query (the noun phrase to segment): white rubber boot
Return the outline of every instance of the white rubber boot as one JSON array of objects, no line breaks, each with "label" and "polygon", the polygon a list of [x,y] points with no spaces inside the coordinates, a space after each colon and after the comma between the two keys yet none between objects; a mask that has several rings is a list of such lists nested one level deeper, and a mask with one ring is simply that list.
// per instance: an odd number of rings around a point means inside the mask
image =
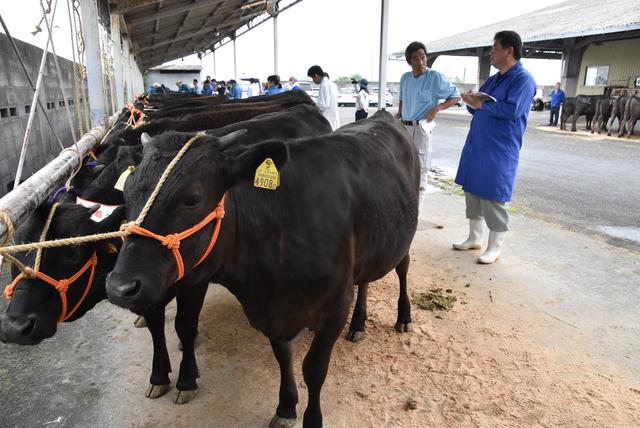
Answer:
[{"label": "white rubber boot", "polygon": [[464,241],[458,242],[453,243],[453,248],[457,250],[474,250],[481,249],[482,245],[483,226],[484,220],[482,219],[469,219],[469,234],[468,238]]},{"label": "white rubber boot", "polygon": [[491,264],[495,262],[500,256],[500,248],[504,241],[505,236],[506,232],[498,232],[490,231],[488,245],[487,250],[479,257],[477,261],[481,264]]}]

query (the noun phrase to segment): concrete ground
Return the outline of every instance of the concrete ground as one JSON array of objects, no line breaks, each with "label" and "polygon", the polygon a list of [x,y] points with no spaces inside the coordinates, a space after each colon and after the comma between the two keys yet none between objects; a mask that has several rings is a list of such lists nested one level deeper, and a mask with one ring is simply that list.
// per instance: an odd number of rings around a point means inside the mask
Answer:
[{"label": "concrete ground", "polygon": [[[372,286],[367,338],[360,344],[338,340],[323,396],[326,426],[451,426],[458,425],[501,426],[563,425],[570,426],[637,426],[640,421],[631,409],[640,409],[640,263],[639,252],[610,245],[604,239],[567,230],[555,223],[515,213],[500,261],[487,267],[474,263],[479,251],[459,252],[451,250],[451,243],[467,235],[463,197],[433,186],[412,249],[409,283],[412,296],[433,286],[451,288],[466,304],[439,315],[413,307],[417,331],[401,337],[391,332],[397,290],[382,279]],[[183,426],[242,427],[265,426],[272,415],[277,395],[278,373],[267,340],[249,326],[236,300],[220,287],[211,286],[202,316],[200,346],[196,349],[201,375],[201,392],[192,403],[177,408],[167,396],[151,402],[142,396],[149,375],[151,348],[148,332],[132,328],[133,315],[105,302],[76,323],[60,326],[58,334],[35,348],[0,344],[0,427],[49,426]],[[575,418],[530,419],[495,410],[480,410],[480,419],[446,419],[447,400],[470,391],[465,382],[458,389],[446,390],[451,378],[430,387],[427,380],[460,372],[459,365],[430,369],[418,381],[410,377],[426,364],[433,364],[423,352],[446,353],[448,343],[458,339],[471,357],[463,362],[469,367],[477,354],[485,352],[502,366],[500,355],[514,353],[514,349],[490,347],[491,337],[513,335],[530,344],[525,354],[539,348],[545,360],[564,367],[580,366],[593,375],[574,384],[575,371],[551,371],[552,385],[568,384],[572,390],[586,391],[590,401],[561,401],[557,388],[543,389],[531,381],[499,399],[509,404],[523,397],[539,397],[533,413],[576,413]],[[463,316],[476,309],[486,315],[473,321],[478,324],[496,322],[500,325],[474,332],[477,342],[461,333],[468,325]],[[168,308],[167,333],[174,370],[179,368],[179,353],[171,324],[175,308]],[[585,389],[599,380],[624,394],[623,402],[606,388],[594,396]],[[410,390],[422,413],[411,413],[399,404]],[[298,349],[296,367],[302,404],[307,400],[299,370],[301,354]],[[549,372],[519,367],[513,374],[549,376]],[[382,379],[403,379],[397,390],[378,386]],[[419,338],[441,334],[445,338],[420,346]],[[504,391],[519,383],[512,376],[497,388]],[[410,359],[388,360],[404,350]],[[488,389],[481,389],[473,400],[481,402]],[[9,283],[6,266],[0,282]],[[308,345],[306,336],[297,347]]]}]

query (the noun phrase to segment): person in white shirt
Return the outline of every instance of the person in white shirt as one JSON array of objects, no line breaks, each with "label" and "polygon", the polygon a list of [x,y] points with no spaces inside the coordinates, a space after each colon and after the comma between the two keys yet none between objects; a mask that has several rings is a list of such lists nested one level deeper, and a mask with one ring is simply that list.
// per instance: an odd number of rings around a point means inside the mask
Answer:
[{"label": "person in white shirt", "polygon": [[250,78],[249,80],[250,84],[248,90],[248,97],[258,96],[261,95],[259,80],[255,78]]},{"label": "person in white shirt", "polygon": [[355,107],[356,107],[355,119],[356,121],[364,119],[369,116],[368,115],[369,100],[368,81],[363,78],[358,82],[360,87],[357,94]]},{"label": "person in white shirt", "polygon": [[333,130],[340,128],[338,112],[338,90],[336,84],[330,81],[326,74],[319,65],[315,65],[309,68],[307,75],[312,79],[314,83],[320,85],[319,93],[316,101],[316,105],[322,114],[329,122]]}]

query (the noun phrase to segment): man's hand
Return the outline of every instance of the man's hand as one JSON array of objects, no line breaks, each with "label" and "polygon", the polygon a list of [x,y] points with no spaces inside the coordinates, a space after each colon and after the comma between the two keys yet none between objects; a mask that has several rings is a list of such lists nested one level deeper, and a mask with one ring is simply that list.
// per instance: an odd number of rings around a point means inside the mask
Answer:
[{"label": "man's hand", "polygon": [[432,108],[432,109],[428,111],[425,117],[428,123],[434,120],[437,114],[440,110],[440,109],[438,105],[437,105]]},{"label": "man's hand", "polygon": [[462,94],[462,100],[468,105],[475,109],[481,109],[483,103],[478,96],[473,93],[473,91],[468,91]]},{"label": "man's hand", "polygon": [[399,120],[401,119],[401,112],[399,111],[395,113],[394,117]]}]

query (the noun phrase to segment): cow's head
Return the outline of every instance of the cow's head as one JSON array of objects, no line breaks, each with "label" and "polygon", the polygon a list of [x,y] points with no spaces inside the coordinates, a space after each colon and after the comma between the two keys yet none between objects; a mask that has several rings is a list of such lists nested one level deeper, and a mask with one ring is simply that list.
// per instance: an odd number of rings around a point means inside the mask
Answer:
[{"label": "cow's head", "polygon": [[98,177],[94,179],[88,187],[83,190],[82,197],[89,200],[97,201],[104,204],[119,205],[124,203],[122,192],[114,187],[121,175],[130,167],[135,167],[140,163],[142,156],[142,145],[135,146],[125,146],[117,147],[117,153],[115,158],[110,164],[106,166]]},{"label": "cow's head", "polygon": [[[24,278],[17,283],[13,291],[4,319],[0,320],[0,341],[25,345],[34,345],[55,334],[62,311],[62,302],[60,294],[52,285],[38,278],[28,279]],[[106,297],[104,283],[106,272],[114,265],[116,254],[110,254],[113,243],[106,241],[100,241],[81,245],[60,247],[43,250],[39,271],[58,281],[70,278],[82,269],[96,252],[98,261],[91,287],[82,303],[67,321],[72,321],[82,316],[98,302]],[[90,217],[98,207],[88,208],[74,204],[62,204],[57,207],[45,239],[50,240],[117,230],[124,217],[124,207],[117,209],[111,216],[99,223],[92,221]],[[44,204],[35,211],[34,215],[16,231],[16,242],[20,243],[35,242],[39,240],[51,208],[50,204]],[[67,315],[79,303],[88,284],[91,269],[87,269],[78,279],[69,285],[66,293],[67,305]],[[33,267],[36,250],[15,255],[23,264]],[[14,279],[20,272],[14,267],[12,273]]]},{"label": "cow's head", "polygon": [[[227,190],[244,181],[253,179],[257,167],[269,156],[279,168],[288,158],[288,152],[284,142],[272,141],[246,146],[234,144],[245,130],[241,130],[220,138],[206,135],[198,137],[173,169],[141,225],[146,230],[156,235],[165,237],[187,231],[213,212]],[[107,279],[107,293],[112,303],[141,313],[151,305],[162,304],[169,289],[178,277],[178,262],[171,249],[176,245],[133,233],[126,238],[114,269]],[[124,193],[128,217],[131,221],[137,218],[164,171],[179,150],[194,135],[182,133],[164,133],[145,146],[143,160],[125,185]],[[217,221],[213,220],[199,231],[181,241],[178,246],[186,277],[205,252]],[[218,250],[225,238],[223,230],[213,251],[203,265],[207,266],[193,275],[209,275],[213,273]]]}]

